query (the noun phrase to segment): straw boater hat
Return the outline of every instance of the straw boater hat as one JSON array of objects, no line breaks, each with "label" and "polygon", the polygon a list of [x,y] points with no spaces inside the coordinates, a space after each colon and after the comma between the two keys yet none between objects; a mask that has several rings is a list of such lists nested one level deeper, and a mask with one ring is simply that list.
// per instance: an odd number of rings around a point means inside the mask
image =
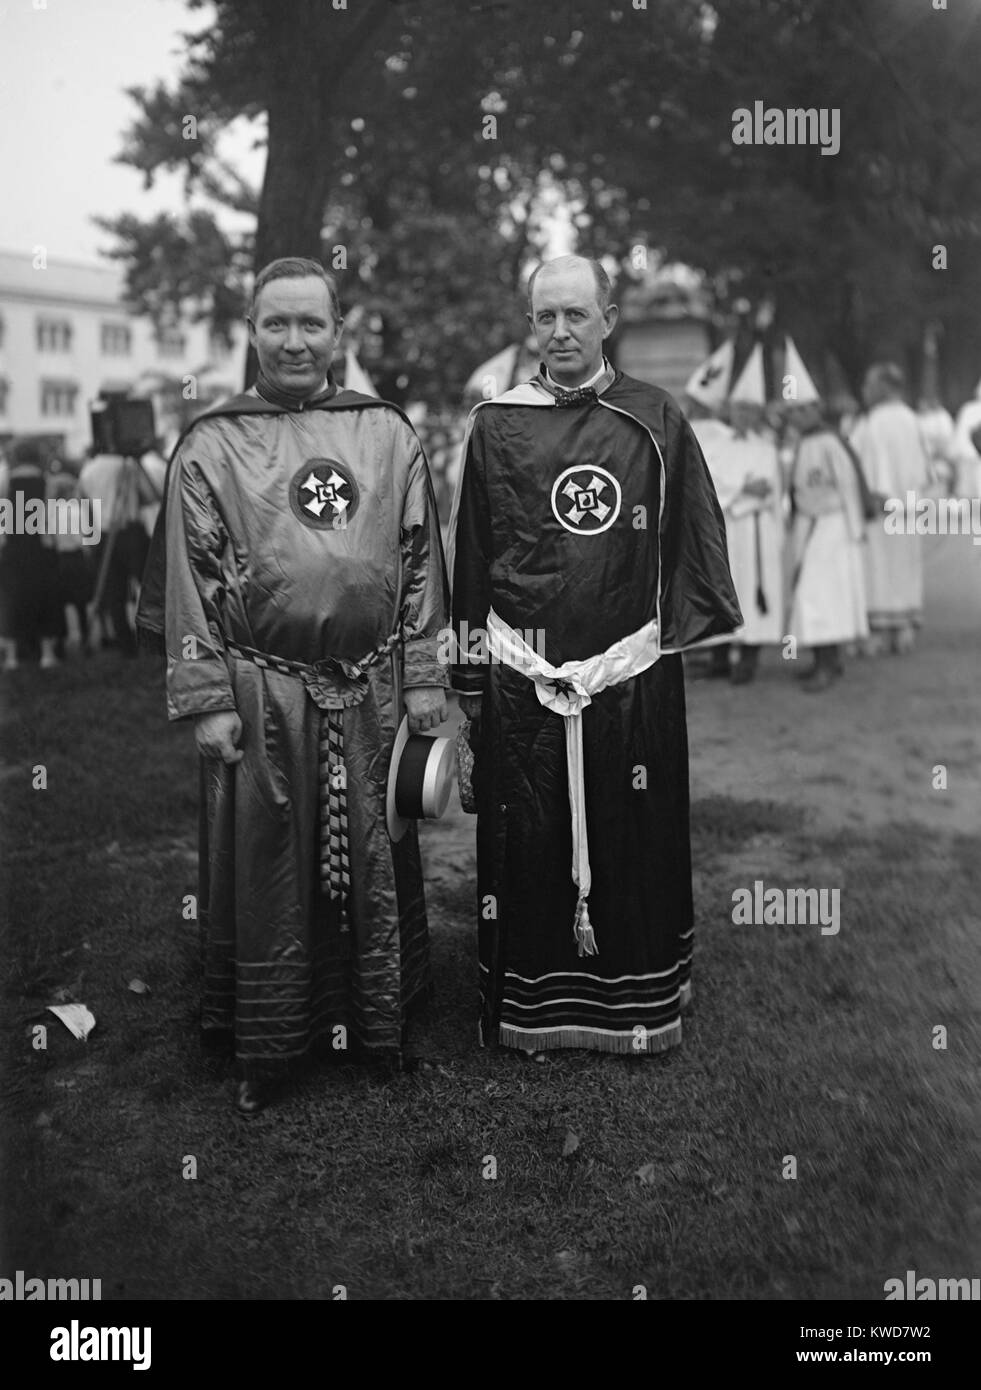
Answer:
[{"label": "straw boater hat", "polygon": [[445,811],[450,795],[455,757],[455,745],[449,738],[408,733],[408,718],[403,717],[396,736],[390,764],[386,800],[386,817],[390,838],[396,842],[403,838],[411,819],[438,819]]}]

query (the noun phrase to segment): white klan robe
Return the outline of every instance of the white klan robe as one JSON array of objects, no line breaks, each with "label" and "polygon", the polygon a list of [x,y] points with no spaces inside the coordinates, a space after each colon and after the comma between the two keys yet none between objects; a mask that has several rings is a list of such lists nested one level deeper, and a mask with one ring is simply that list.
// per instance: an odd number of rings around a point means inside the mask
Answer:
[{"label": "white klan robe", "polygon": [[[899,400],[880,403],[858,421],[850,440],[859,457],[869,489],[876,496],[901,502],[904,510],[895,514],[905,517],[907,493],[922,494],[931,480],[929,463],[917,416]],[[866,553],[866,584],[869,626],[873,631],[900,628],[921,622],[923,601],[922,536],[903,532],[887,531],[885,513],[868,524]]]},{"label": "white klan robe", "polygon": [[981,457],[972,440],[972,435],[981,428],[981,382],[974,397],[964,404],[958,413],[951,451],[958,468],[956,487],[958,494],[969,498],[981,495]]},{"label": "white klan robe", "polygon": [[801,438],[792,466],[789,483],[794,512],[790,541],[794,569],[788,630],[802,646],[813,647],[854,641],[868,637],[864,564],[865,525],[855,468],[839,438],[829,429],[821,429]]},{"label": "white klan robe", "polygon": [[[719,420],[691,421],[691,426],[701,446],[725,517],[730,568],[745,624],[733,634],[732,642],[753,645],[776,644],[782,639],[784,603],[783,592],[781,475],[776,447],[768,436],[753,432],[741,437]],[[749,496],[742,491],[746,482],[762,478],[770,484],[770,493],[764,498]]]}]

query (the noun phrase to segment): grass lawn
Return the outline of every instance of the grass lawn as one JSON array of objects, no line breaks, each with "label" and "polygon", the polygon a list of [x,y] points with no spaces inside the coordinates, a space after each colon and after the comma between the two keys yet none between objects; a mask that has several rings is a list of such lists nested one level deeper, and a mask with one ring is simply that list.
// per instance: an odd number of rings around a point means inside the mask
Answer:
[{"label": "grass lawn", "polygon": [[[850,830],[817,838],[793,803],[705,798],[692,807],[696,905],[695,1005],[680,1049],[660,1057],[631,1059],[559,1052],[541,1066],[476,1046],[471,820],[460,813],[424,832],[424,853],[442,846],[429,893],[437,997],[417,1031],[423,1065],[394,1079],[343,1062],[308,1075],[286,1101],[249,1123],[232,1112],[230,1065],[198,1049],[197,924],[182,919],[182,896],[196,890],[196,759],[190,729],[165,724],[160,665],[106,655],[88,663],[3,678],[3,895],[7,906],[2,962],[4,1223],[0,1274],[103,1278],[103,1298],[327,1298],[341,1284],[351,1299],[629,1299],[640,1284],[651,1299],[882,1299],[884,1281],[912,1269],[930,1277],[977,1275],[976,1124],[979,1073],[975,951],[968,920],[981,898],[981,860],[974,835],[930,834],[899,821],[867,838]],[[731,892],[759,878],[773,885],[841,887],[842,927],[837,937],[808,926],[733,926]],[[85,1002],[98,1024],[85,1044],[43,1009],[60,998]],[[47,1020],[47,1050],[32,1048],[32,1027]],[[32,790],[32,767],[45,765],[48,789]],[[785,1155],[797,1157],[797,1179],[781,1176]],[[947,1028],[947,1050],[933,1047],[935,1026]],[[196,1179],[182,1176],[187,1155],[196,1160]]]}]

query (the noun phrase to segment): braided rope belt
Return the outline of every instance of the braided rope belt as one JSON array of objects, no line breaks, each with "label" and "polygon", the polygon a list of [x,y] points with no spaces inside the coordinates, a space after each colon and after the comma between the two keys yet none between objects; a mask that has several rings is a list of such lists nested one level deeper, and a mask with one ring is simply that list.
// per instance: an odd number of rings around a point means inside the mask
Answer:
[{"label": "braided rope belt", "polygon": [[394,634],[356,663],[340,658],[325,658],[314,663],[301,663],[270,655],[229,639],[225,641],[226,649],[234,655],[259,667],[301,680],[321,713],[318,754],[319,870],[321,890],[339,905],[340,930],[349,931],[348,914],[350,879],[347,803],[347,776],[344,755],[343,710],[361,703],[368,690],[368,669],[391,652],[401,640],[400,634]]}]

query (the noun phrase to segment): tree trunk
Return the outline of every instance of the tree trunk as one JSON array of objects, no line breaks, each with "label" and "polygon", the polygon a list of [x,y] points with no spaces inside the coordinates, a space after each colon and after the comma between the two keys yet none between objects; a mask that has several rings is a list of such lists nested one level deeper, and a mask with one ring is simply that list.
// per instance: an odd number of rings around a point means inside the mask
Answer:
[{"label": "tree trunk", "polygon": [[[338,10],[324,0],[293,0],[286,6],[279,0],[264,0],[262,41],[266,50],[268,139],[266,167],[258,212],[254,259],[256,272],[272,260],[286,256],[321,257],[321,228],[332,176],[331,115],[342,84],[352,82],[374,36],[390,12],[384,0],[360,0],[357,6]],[[250,347],[246,365],[246,387],[255,379],[258,363]]]}]

